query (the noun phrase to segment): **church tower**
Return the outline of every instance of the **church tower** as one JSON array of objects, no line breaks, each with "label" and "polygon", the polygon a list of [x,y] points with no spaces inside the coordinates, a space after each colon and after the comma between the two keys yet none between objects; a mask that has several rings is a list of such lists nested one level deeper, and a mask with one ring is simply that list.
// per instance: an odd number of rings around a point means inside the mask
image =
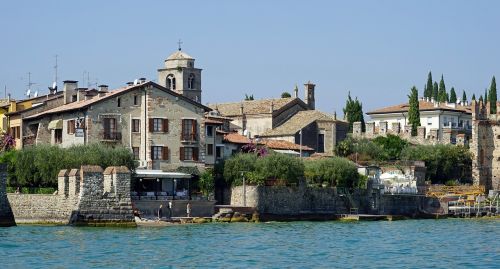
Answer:
[{"label": "church tower", "polygon": [[158,84],[187,97],[197,102],[201,103],[201,73],[202,69],[196,68],[194,66],[195,59],[182,51],[179,46],[179,50],[170,55],[165,61],[165,65],[164,68],[158,69]]}]

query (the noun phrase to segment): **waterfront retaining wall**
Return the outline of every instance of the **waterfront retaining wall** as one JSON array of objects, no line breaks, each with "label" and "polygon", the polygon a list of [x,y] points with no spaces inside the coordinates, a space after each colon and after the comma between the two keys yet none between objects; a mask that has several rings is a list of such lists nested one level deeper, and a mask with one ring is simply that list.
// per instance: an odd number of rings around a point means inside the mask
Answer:
[{"label": "waterfront retaining wall", "polygon": [[191,217],[210,217],[214,215],[214,209],[215,201],[201,200],[172,200],[172,206],[171,213],[168,212],[169,201],[151,200],[137,200],[133,201],[135,208],[141,212],[141,217],[152,218],[157,217],[158,211],[160,204],[163,206],[162,210],[163,212],[162,217],[187,217],[187,207],[188,201],[191,205]]},{"label": "waterfront retaining wall", "polygon": [[104,225],[135,226],[130,193],[131,172],[125,167],[108,167],[104,172],[100,166],[83,166],[79,169],[61,170],[58,176],[58,190],[56,194],[50,195],[28,194],[14,194],[2,195],[2,184],[5,184],[6,175],[0,176],[0,197],[1,221],[9,218],[3,217],[9,208],[16,223],[68,224],[97,226]]},{"label": "waterfront retaining wall", "polygon": [[15,225],[14,216],[7,195],[6,191],[7,169],[7,165],[5,164],[0,164],[0,227],[10,226],[14,226]]}]

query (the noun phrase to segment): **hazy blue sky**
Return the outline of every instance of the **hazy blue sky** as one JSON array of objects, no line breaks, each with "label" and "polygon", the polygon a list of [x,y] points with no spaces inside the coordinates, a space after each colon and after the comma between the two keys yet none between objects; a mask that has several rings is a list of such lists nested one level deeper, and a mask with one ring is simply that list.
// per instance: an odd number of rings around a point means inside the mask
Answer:
[{"label": "hazy blue sky", "polygon": [[40,92],[45,93],[53,78],[54,55],[59,55],[59,81],[70,79],[82,81],[84,71],[90,72],[90,80],[108,84],[112,89],[139,77],[157,80],[156,70],[162,66],[165,58],[177,49],[177,40],[182,38],[184,51],[196,58],[196,65],[204,70],[202,74],[203,103],[225,102],[241,100],[246,92],[258,98],[277,97],[285,90],[291,92],[295,84],[299,84],[299,95],[303,96],[303,83],[309,80],[317,84],[316,93],[317,107],[327,112],[342,111],[348,91],[362,100],[365,112],[378,107],[405,102],[411,85],[416,85],[421,93],[430,69],[436,80],[443,74],[448,89],[466,90],[470,99],[472,93],[481,94],[488,87],[492,76],[500,74],[500,1],[253,1],[78,1],[17,1],[1,1],[0,32],[0,87],[6,85],[15,98],[21,97],[26,88],[28,71],[32,73],[32,78]]}]

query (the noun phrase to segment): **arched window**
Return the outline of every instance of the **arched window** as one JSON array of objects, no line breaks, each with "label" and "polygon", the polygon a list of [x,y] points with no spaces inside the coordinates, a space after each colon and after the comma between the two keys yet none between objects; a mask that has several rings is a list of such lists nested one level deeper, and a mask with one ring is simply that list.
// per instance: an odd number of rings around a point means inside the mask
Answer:
[{"label": "arched window", "polygon": [[188,89],[194,89],[195,85],[194,82],[195,84],[195,76],[192,72],[189,76],[188,81]]},{"label": "arched window", "polygon": [[171,90],[175,90],[176,88],[176,83],[175,78],[173,74],[169,74],[166,79],[166,88]]}]

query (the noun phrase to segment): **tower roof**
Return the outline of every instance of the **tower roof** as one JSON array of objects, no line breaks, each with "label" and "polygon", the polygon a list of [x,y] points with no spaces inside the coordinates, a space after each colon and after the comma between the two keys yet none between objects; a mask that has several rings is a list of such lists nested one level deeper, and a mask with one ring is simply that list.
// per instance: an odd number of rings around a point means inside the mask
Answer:
[{"label": "tower roof", "polygon": [[191,56],[187,54],[180,50],[173,53],[166,59],[167,61],[172,60],[195,60]]}]

